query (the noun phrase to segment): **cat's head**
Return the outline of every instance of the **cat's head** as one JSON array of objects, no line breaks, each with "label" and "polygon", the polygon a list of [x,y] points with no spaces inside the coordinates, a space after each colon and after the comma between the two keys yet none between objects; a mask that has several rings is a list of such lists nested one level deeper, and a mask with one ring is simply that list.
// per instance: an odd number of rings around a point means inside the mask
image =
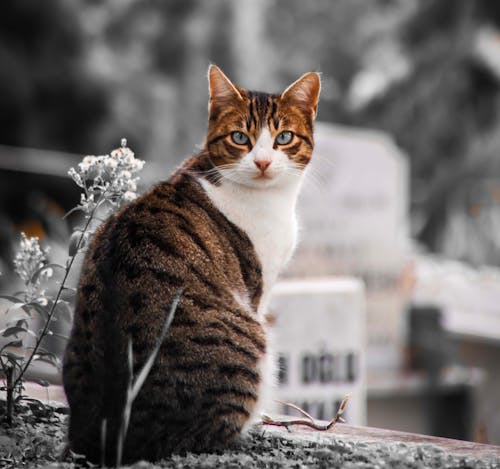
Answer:
[{"label": "cat's head", "polygon": [[212,65],[209,69],[209,120],[206,145],[210,158],[222,180],[226,179],[250,187],[265,187],[289,181],[299,177],[310,159],[313,148],[313,123],[316,113],[320,88],[319,74],[313,72],[305,74],[280,94],[272,94],[250,91],[234,86],[218,67]]}]

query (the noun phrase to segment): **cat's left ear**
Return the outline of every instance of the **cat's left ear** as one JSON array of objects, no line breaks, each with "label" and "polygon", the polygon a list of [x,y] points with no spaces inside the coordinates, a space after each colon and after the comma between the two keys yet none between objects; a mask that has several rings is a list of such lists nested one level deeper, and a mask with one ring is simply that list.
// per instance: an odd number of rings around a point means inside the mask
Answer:
[{"label": "cat's left ear", "polygon": [[281,98],[282,101],[290,105],[294,105],[306,110],[311,110],[314,118],[316,116],[320,90],[321,87],[319,74],[315,72],[310,72],[305,74],[292,84],[282,93]]}]

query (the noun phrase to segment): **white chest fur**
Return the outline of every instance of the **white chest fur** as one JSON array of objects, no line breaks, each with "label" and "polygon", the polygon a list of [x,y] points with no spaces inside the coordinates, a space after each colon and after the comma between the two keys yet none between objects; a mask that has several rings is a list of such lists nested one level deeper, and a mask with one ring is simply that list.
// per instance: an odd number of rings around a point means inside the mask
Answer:
[{"label": "white chest fur", "polygon": [[202,184],[215,206],[232,222],[248,235],[253,245],[262,266],[263,280],[263,294],[258,313],[260,317],[265,314],[271,289],[276,280],[278,275],[291,257],[297,241],[297,224],[295,212],[296,202],[300,184],[299,177],[287,184],[274,187],[258,188],[248,187],[225,180],[220,186],[213,185],[201,179]]}]

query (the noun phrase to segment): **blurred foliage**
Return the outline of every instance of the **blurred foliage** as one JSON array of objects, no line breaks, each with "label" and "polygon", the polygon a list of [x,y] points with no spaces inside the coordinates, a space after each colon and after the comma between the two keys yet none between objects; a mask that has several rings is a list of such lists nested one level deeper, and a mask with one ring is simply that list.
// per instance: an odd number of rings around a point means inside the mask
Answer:
[{"label": "blurred foliage", "polygon": [[26,0],[4,1],[0,7],[0,99],[2,110],[0,121],[0,143],[19,146],[38,147],[70,151],[83,151],[92,140],[99,123],[106,116],[107,106],[104,89],[87,74],[82,59],[83,50],[82,33],[77,13],[70,3],[59,0],[49,0],[42,2]]},{"label": "blurred foliage", "polygon": [[[379,129],[389,132],[410,157],[413,210],[422,219],[413,230],[431,249],[443,249],[443,230],[448,221],[449,206],[465,197],[457,192],[467,178],[498,175],[500,168],[494,161],[498,142],[499,78],[478,58],[475,50],[478,32],[486,26],[500,26],[500,4],[487,0],[317,0],[308,3],[301,0],[176,0],[166,1],[110,0],[106,3],[93,0],[4,1],[0,9],[0,100],[4,112],[0,118],[0,143],[68,150],[88,154],[112,145],[124,135],[143,156],[161,166],[164,176],[205,138],[207,97],[206,70],[210,62],[217,63],[241,86],[279,91],[307,70],[321,70],[323,87],[318,119]],[[393,76],[370,98],[360,104],[352,99],[355,86],[364,73],[376,71],[376,79],[392,68]]]},{"label": "blurred foliage", "polygon": [[353,118],[357,122],[386,130],[394,136],[398,142],[410,155],[414,177],[431,178],[441,171],[441,167],[462,159],[472,137],[496,123],[498,104],[495,100],[499,89],[498,79],[476,62],[471,53],[475,30],[474,3],[467,0],[445,0],[440,2],[430,1],[421,2],[421,7],[403,26],[401,33],[402,40],[413,62],[413,73],[399,83]]},{"label": "blurred foliage", "polygon": [[374,1],[350,0],[340,0],[333,3],[328,0],[319,0],[312,2],[306,2],[299,0],[275,0],[267,13],[269,38],[279,58],[276,65],[280,83],[283,88],[307,71],[314,70],[322,72],[322,90],[319,119],[327,121],[341,121],[346,118],[341,96],[346,93],[353,76],[361,66],[362,50],[362,41],[358,32],[360,19],[375,7]]},{"label": "blurred foliage", "polygon": [[[175,0],[167,2],[160,0],[155,0],[147,2],[133,2],[128,9],[123,10],[122,14],[111,17],[105,32],[106,41],[118,51],[129,47],[131,42],[142,36],[146,42],[150,58],[150,67],[165,74],[177,76],[183,64],[183,57],[189,53],[183,32],[186,19],[192,12],[196,4],[196,0]],[[132,26],[132,31],[128,28],[124,29],[124,25]]]},{"label": "blurred foliage", "polygon": [[[476,37],[479,27],[496,21],[500,26],[500,8],[496,2],[461,0],[446,0],[438,1],[427,0],[421,2],[413,15],[400,26],[397,37],[402,43],[412,63],[412,73],[350,119],[353,124],[378,128],[389,132],[410,157],[413,186],[413,200],[421,199],[425,222],[417,234],[423,242],[433,249],[444,250],[446,240],[441,236],[448,221],[449,211],[455,198],[463,198],[464,183],[472,177],[492,176],[492,161],[485,161],[480,154],[484,145],[478,144],[488,139],[491,132],[497,133],[499,121],[499,77],[478,60],[474,52]],[[485,263],[489,259],[476,259]]]}]

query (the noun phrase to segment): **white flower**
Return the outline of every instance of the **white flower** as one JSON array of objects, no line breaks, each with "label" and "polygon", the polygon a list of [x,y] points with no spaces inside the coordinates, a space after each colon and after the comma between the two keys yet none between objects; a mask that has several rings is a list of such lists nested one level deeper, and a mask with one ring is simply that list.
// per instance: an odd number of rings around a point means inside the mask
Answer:
[{"label": "white flower", "polygon": [[86,156],[78,165],[79,168],[81,172],[88,172],[89,170],[94,168],[99,165],[100,161],[100,157],[92,156]]},{"label": "white flower", "polygon": [[82,193],[80,199],[80,203],[83,204],[84,204],[95,201],[94,200],[94,195],[95,194],[91,193],[87,196],[86,195]]},{"label": "white flower", "polygon": [[104,165],[109,168],[113,169],[117,168],[118,164],[116,160],[112,158],[106,158],[104,161]]},{"label": "white flower", "polygon": [[89,166],[95,164],[97,160],[98,162],[99,157],[89,155],[84,157],[81,164],[84,164]]},{"label": "white flower", "polygon": [[128,191],[127,191],[123,194],[122,199],[128,202],[133,201],[137,196],[134,192]]},{"label": "white flower", "polygon": [[132,177],[144,167],[144,161],[135,158],[134,154],[126,145],[126,140],[122,138],[122,146],[112,151],[110,155],[104,155],[96,156],[90,155],[83,158],[76,168],[71,168],[68,173],[77,185],[85,189],[85,194],[82,194],[79,207],[87,216],[104,200],[108,201],[112,206],[119,206],[136,198],[137,185],[138,177]]},{"label": "white flower", "polygon": [[135,159],[132,163],[129,164],[129,170],[133,173],[137,172],[143,169],[144,161]]},{"label": "white flower", "polygon": [[70,168],[70,169],[68,172],[68,174],[79,187],[84,187],[84,184],[82,178],[79,173],[78,174],[74,168]]},{"label": "white flower", "polygon": [[128,181],[127,182],[127,187],[128,191],[136,192],[137,188],[137,185],[135,181],[134,180],[130,180]]},{"label": "white flower", "polygon": [[14,261],[15,271],[23,281],[27,284],[31,281],[33,276],[41,267],[47,263],[47,258],[48,250],[42,250],[39,244],[39,239],[36,237],[27,238],[23,231],[21,234],[21,240],[18,251],[16,254]]},{"label": "white flower", "polygon": [[53,276],[54,272],[55,271],[51,268],[46,268],[41,275],[47,279],[49,279]]}]

